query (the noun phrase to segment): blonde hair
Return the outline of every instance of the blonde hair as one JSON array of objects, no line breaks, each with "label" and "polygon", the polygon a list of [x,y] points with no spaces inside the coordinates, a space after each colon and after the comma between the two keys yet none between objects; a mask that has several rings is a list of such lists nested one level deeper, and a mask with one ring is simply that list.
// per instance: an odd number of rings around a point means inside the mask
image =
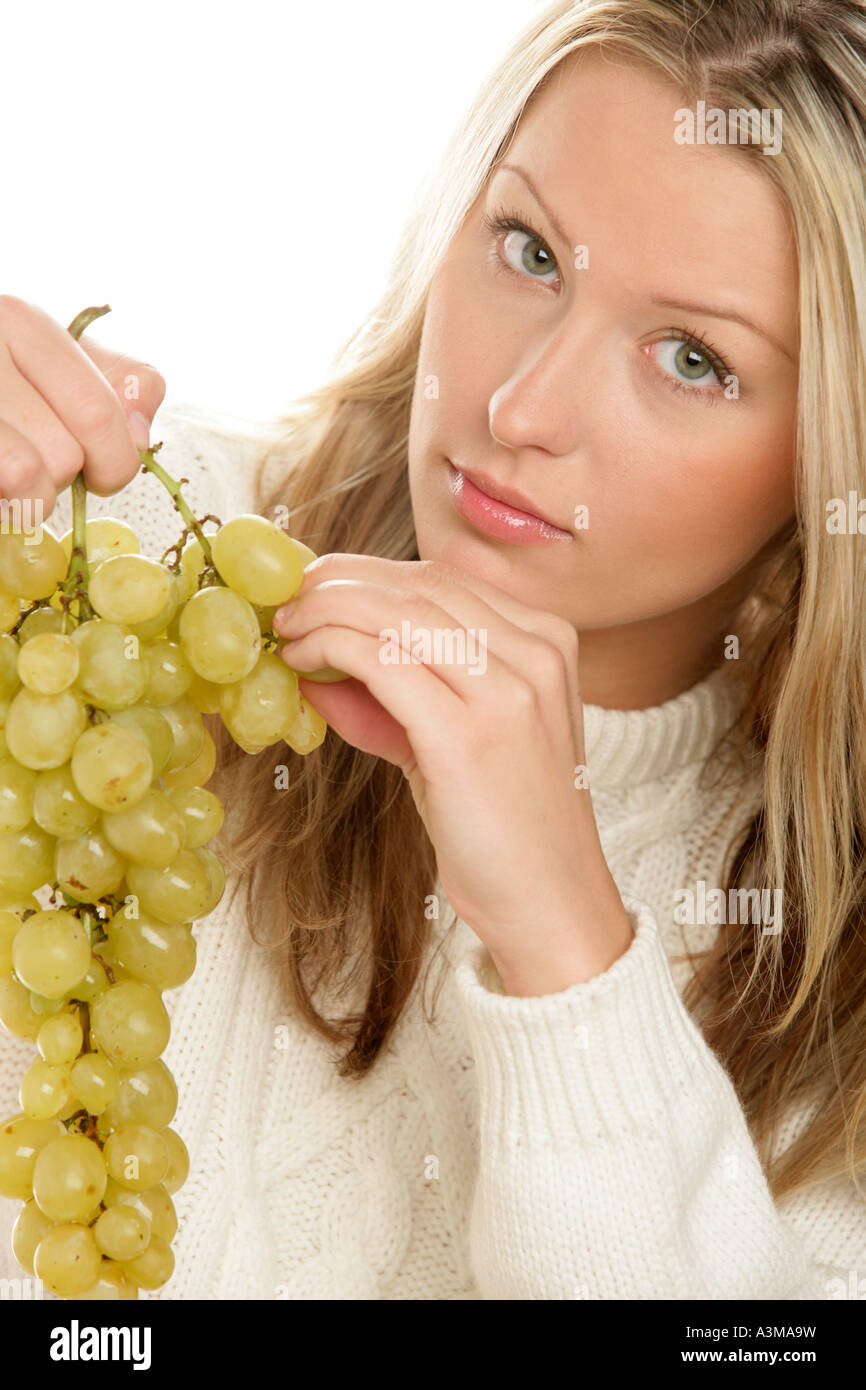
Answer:
[{"label": "blonde hair", "polygon": [[[394,257],[390,283],[373,313],[345,347],[333,378],[280,417],[278,435],[259,461],[257,510],[290,507],[293,533],[320,553],[345,550],[399,560],[419,559],[406,469],[410,413],[428,288],[453,236],[509,145],[522,114],[554,69],[579,48],[600,45],[664,71],[689,102],[784,112],[784,148],[774,158],[747,144],[740,149],[777,185],[790,209],[800,267],[800,367],[796,520],[770,559],[741,613],[743,713],[734,730],[741,747],[762,750],[763,804],[725,864],[726,890],[745,882],[781,886],[785,922],[778,936],[730,925],[700,958],[683,998],[736,1087],[775,1198],[838,1174],[858,1175],[866,1152],[859,1126],[866,1100],[866,941],[863,930],[866,805],[866,557],[857,537],[827,534],[825,501],[862,484],[866,447],[866,8],[855,0],[730,0],[714,6],[691,0],[590,0],[553,4],[529,24],[489,76],[417,200]],[[232,808],[219,848],[246,882],[249,929],[277,950],[293,1006],[319,1034],[348,1050],[337,1061],[341,1076],[361,1078],[374,1065],[417,983],[432,929],[423,908],[436,883],[436,858],[400,770],[329,735],[307,759],[278,748],[291,773],[287,791],[274,788],[274,750],[244,756],[210,719],[221,753],[215,784]],[[778,1160],[773,1152],[779,1124],[795,1100],[809,1101],[811,1122]],[[354,1004],[340,1019],[328,1018],[314,997],[319,985]]]}]

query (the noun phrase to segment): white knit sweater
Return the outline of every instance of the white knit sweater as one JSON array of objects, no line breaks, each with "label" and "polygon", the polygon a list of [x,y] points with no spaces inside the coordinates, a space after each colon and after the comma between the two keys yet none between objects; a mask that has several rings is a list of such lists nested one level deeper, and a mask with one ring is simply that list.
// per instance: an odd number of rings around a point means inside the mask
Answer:
[{"label": "white knit sweater", "polygon": [[[587,762],[602,846],[636,933],[628,951],[601,976],[544,998],[504,997],[497,989],[486,949],[465,922],[446,934],[451,914],[439,884],[442,914],[432,925],[444,978],[431,1027],[417,988],[384,1054],[362,1082],[340,1080],[333,1065],[340,1052],[291,1016],[272,957],[252,941],[238,898],[195,926],[199,960],[191,981],[164,996],[173,1028],[165,1057],[180,1090],[174,1125],[191,1150],[191,1176],[174,1198],[180,1220],[174,1277],[150,1299],[782,1299],[852,1297],[866,1272],[866,1208],[846,1181],[831,1182],[775,1207],[731,1083],[680,1001],[689,966],[669,965],[668,955],[708,942],[718,927],[675,924],[675,891],[719,884],[724,850],[760,800],[697,788],[701,761],[734,709],[724,667],[708,679],[657,708],[627,712],[585,707]],[[248,476],[260,442],[181,407],[161,408],[152,431],[169,472],[186,475],[194,508],[227,516],[252,509]],[[157,479],[139,476],[120,496],[90,500],[90,513],[122,515],[137,528],[145,552],[158,556],[178,535],[178,521]],[[35,1054],[31,1043],[0,1036],[0,1116],[17,1112],[19,1077]],[[21,1274],[9,1251],[9,1229],[20,1204],[0,1198],[0,1275]],[[48,522],[60,532],[70,523],[68,491]],[[805,1115],[792,1115],[778,1147],[786,1147]]]}]

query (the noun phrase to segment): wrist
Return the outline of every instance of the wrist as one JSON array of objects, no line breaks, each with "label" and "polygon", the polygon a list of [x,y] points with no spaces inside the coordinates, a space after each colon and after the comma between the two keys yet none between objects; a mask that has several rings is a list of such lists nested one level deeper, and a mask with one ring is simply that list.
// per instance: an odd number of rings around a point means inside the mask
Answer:
[{"label": "wrist", "polygon": [[535,996],[557,993],[602,974],[626,952],[634,939],[634,929],[611,876],[604,890],[587,898],[585,887],[579,898],[575,896],[562,913],[531,933],[524,933],[507,944],[488,949],[506,995]]}]

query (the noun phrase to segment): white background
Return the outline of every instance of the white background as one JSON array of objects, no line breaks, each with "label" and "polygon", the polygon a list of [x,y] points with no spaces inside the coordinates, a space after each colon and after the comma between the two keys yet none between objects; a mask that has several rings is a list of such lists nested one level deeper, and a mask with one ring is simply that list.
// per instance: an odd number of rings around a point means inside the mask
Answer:
[{"label": "white background", "polygon": [[317,0],[249,0],[233,5],[161,0],[128,7],[96,0],[5,6],[0,14],[0,105],[2,204],[0,290],[38,304],[65,326],[86,305],[109,303],[113,310],[88,330],[95,341],[127,351],[158,367],[167,380],[166,404],[185,403],[259,422],[280,414],[297,394],[323,380],[340,346],[374,306],[413,194],[488,72],[539,8],[538,0]]}]

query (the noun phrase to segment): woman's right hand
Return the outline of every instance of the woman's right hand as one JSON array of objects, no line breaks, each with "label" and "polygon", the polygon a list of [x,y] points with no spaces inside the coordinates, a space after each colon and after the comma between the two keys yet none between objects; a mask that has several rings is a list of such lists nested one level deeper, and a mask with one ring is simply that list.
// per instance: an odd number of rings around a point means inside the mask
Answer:
[{"label": "woman's right hand", "polygon": [[122,489],[136,474],[140,465],[138,447],[148,447],[148,428],[165,395],[166,381],[153,367],[95,343],[85,333],[77,343],[65,328],[40,308],[12,295],[0,295],[0,498],[41,500],[43,520],[52,512],[58,494],[83,469],[88,491],[104,497]]}]

